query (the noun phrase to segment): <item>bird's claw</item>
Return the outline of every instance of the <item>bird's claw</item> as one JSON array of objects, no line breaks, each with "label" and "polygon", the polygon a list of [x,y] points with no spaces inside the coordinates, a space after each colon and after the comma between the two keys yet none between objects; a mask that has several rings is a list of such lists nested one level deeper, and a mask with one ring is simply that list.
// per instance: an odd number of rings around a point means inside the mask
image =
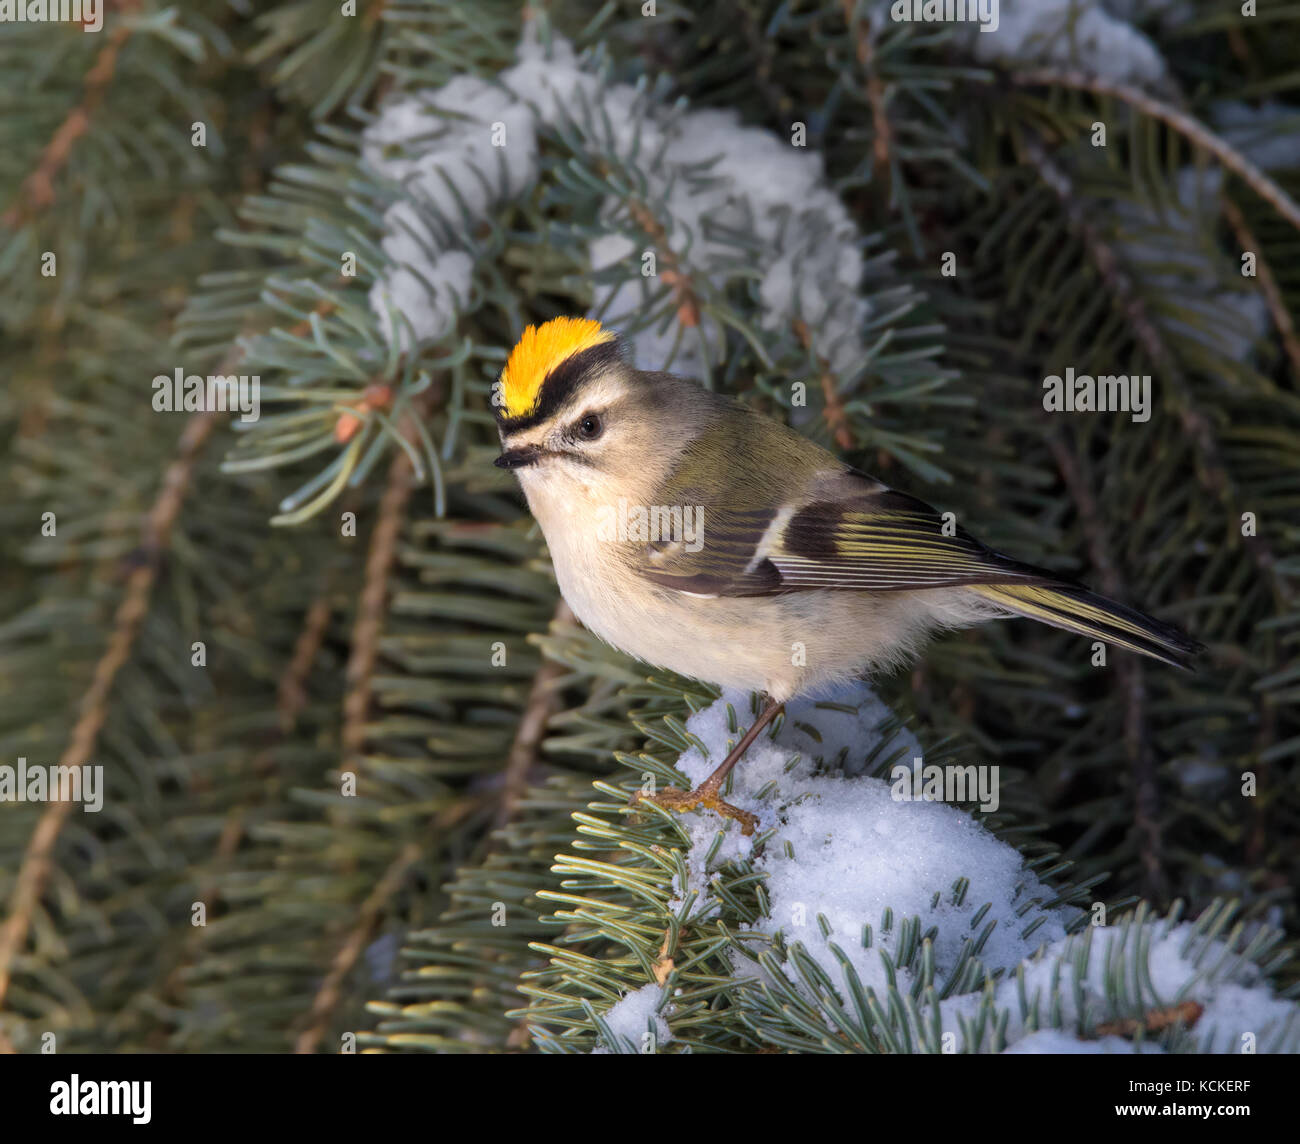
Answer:
[{"label": "bird's claw", "polygon": [[654,795],[639,794],[636,800],[651,802],[664,809],[680,813],[702,808],[713,811],[721,816],[739,821],[743,835],[751,837],[759,821],[756,815],[725,802],[716,791],[701,787],[688,792],[675,787],[668,787]]}]

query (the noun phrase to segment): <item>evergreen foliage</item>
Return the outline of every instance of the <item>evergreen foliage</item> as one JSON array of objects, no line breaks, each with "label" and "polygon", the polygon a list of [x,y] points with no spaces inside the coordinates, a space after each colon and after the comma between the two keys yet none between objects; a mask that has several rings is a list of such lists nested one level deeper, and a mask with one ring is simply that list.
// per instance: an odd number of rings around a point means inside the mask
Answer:
[{"label": "evergreen foliage", "polygon": [[[104,811],[57,803],[0,802],[0,1046],[33,1052],[52,1031],[62,1051],[337,1051],[353,1033],[360,1048],[447,1052],[641,1050],[607,1015],[623,995],[655,986],[667,999],[647,1025],[662,1052],[990,1051],[1047,1031],[1199,1052],[1241,1048],[1190,1016],[1160,1017],[1201,989],[1296,986],[1300,723],[1300,341],[1298,13],[1225,4],[1002,0],[1000,30],[892,21],[883,1],[730,0],[698,6],[396,0],[163,3],[120,0],[96,35],[55,23],[0,26],[0,316],[4,337],[0,524],[0,762],[103,766]],[[703,879],[691,824],[628,803],[650,772],[662,784],[694,742],[684,723],[718,696],[704,685],[648,671],[585,633],[559,601],[543,544],[509,475],[496,469],[491,386],[523,325],[561,314],[595,314],[628,333],[641,365],[689,372],[793,424],[858,466],[953,512],[991,545],[1176,621],[1209,647],[1198,673],[1183,675],[1117,652],[1100,668],[1084,640],[1027,623],[998,624],[936,642],[910,673],[873,682],[894,716],[861,744],[864,771],[887,775],[900,735],[915,735],[926,756],[1001,765],[1003,809],[981,823],[1026,856],[1025,911],[1069,911],[1071,934],[1015,966],[987,964],[978,925],[951,964],[934,953],[949,912],[985,905],[946,885],[940,914],[869,918],[890,981],[866,989],[844,949],[834,971],[768,918],[761,858],[712,841]],[[1065,373],[1152,375],[1152,417],[1045,412],[1041,380]],[[185,373],[260,376],[261,418],[154,411],[151,378]],[[1176,946],[1193,970],[1170,997],[1151,953]],[[1285,1016],[1259,1038],[1259,1051],[1296,1050],[1299,1022]]]}]

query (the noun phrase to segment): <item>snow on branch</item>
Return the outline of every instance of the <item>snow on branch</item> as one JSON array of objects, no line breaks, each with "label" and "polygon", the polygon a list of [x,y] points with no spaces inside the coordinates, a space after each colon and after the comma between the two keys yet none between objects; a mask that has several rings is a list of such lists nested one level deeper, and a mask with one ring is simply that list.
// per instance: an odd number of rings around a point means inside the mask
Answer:
[{"label": "snow on branch", "polygon": [[[1088,914],[1031,869],[1023,855],[957,806],[931,800],[952,770],[985,769],[926,764],[919,743],[863,684],[791,703],[776,737],[762,736],[736,770],[728,801],[759,816],[759,831],[747,838],[733,824],[704,811],[671,818],[683,834],[682,877],[674,877],[667,909],[682,931],[716,931],[729,937],[722,960],[729,968],[728,1008],[715,1016],[741,1035],[791,1049],[872,1052],[1241,1052],[1293,1050],[1300,1039],[1300,1006],[1274,995],[1262,964],[1279,936],[1261,926],[1229,925],[1232,910],[1216,905],[1194,923],[1152,917],[1144,910],[1107,923],[1099,905]],[[690,1034],[695,1009],[683,1003],[684,1027],[674,1027],[685,992],[666,937],[647,984],[624,988],[614,1004],[586,1004],[600,1051],[654,1052]],[[749,719],[749,696],[729,692],[687,720],[676,768],[693,785],[709,772]],[[724,885],[723,870],[736,868],[761,881],[760,912],[749,921],[735,909],[736,881]],[[977,780],[959,800],[997,802],[997,789]],[[563,1041],[542,1033],[541,1047],[562,1050]]]},{"label": "snow on branch", "polygon": [[[375,172],[402,185],[403,195],[385,213],[382,248],[392,264],[371,291],[371,304],[391,339],[435,340],[447,334],[470,300],[474,266],[464,235],[503,205],[573,173],[542,162],[545,142],[567,149],[592,186],[603,189],[596,232],[588,246],[589,270],[595,286],[593,311],[614,327],[632,324],[631,339],[641,368],[674,367],[685,373],[703,373],[720,352],[724,327],[705,313],[696,339],[686,340],[670,320],[646,322],[659,290],[686,282],[718,305],[731,284],[756,280],[760,328],[779,333],[799,319],[818,332],[818,353],[836,370],[847,371],[861,361],[865,349],[860,334],[872,311],[860,291],[865,268],[861,237],[840,199],[825,180],[821,159],[792,139],[742,125],[736,113],[711,110],[683,111],[659,104],[641,87],[608,83],[579,60],[566,42],[555,37],[546,48],[526,38],[516,63],[493,82],[469,76],[389,104],[365,133],[362,156]],[[392,329],[392,315],[401,315],[411,335]]]}]

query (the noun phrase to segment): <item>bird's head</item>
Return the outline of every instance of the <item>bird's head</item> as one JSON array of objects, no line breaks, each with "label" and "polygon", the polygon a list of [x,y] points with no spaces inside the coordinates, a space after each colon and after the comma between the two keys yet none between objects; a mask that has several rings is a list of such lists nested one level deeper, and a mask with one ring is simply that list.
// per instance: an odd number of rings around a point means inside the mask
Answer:
[{"label": "bird's head", "polygon": [[689,410],[680,408],[672,378],[638,372],[626,362],[618,337],[593,319],[559,318],[526,329],[508,358],[493,399],[503,451],[494,464],[515,471],[531,501],[540,494],[607,497],[630,494],[662,474],[668,458],[678,453],[690,423]]}]

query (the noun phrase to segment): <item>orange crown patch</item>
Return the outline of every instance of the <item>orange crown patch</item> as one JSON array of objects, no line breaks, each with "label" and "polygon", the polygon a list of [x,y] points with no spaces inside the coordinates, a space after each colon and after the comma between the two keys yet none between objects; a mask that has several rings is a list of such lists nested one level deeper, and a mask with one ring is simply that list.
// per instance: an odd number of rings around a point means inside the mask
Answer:
[{"label": "orange crown patch", "polygon": [[510,419],[527,416],[536,409],[544,380],[553,369],[568,358],[589,348],[616,340],[614,334],[602,328],[598,321],[582,318],[556,318],[536,327],[527,327],[509,357],[501,376],[502,407],[498,412]]}]

